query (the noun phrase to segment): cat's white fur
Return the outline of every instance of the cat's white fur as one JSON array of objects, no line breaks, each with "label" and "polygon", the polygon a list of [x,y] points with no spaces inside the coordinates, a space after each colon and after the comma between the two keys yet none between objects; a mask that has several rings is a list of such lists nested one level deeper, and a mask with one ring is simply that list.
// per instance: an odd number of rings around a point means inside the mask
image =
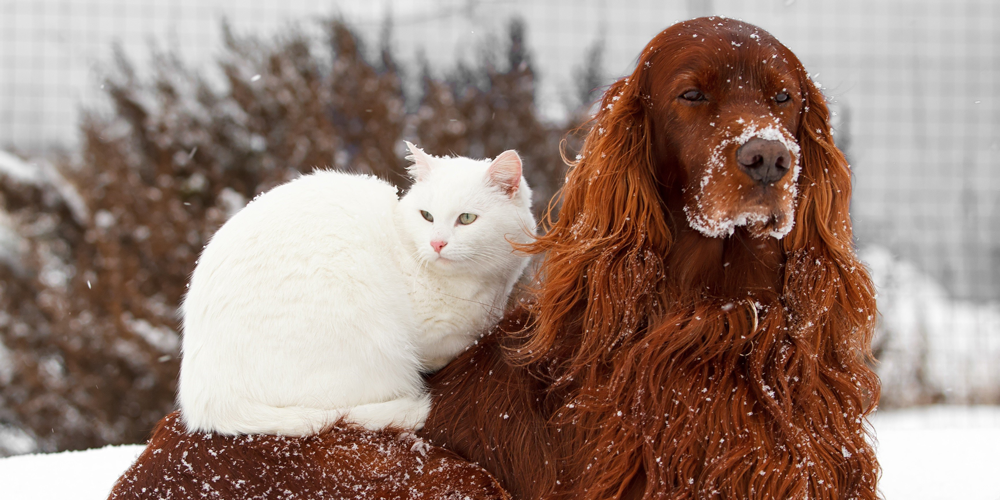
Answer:
[{"label": "cat's white fur", "polygon": [[[531,191],[521,175],[521,159],[511,150],[491,161],[432,157],[407,142],[414,163],[409,170],[416,183],[401,200],[394,186],[372,177],[321,170],[284,184],[257,198],[221,227],[201,254],[183,304],[183,347],[178,400],[188,430],[227,434],[258,433],[302,436],[316,433],[341,418],[374,429],[390,426],[421,428],[431,406],[419,373],[440,369],[499,319],[512,288],[527,264],[527,256],[513,250],[510,242],[529,242],[535,225],[530,209]],[[469,225],[457,223],[463,212],[479,216]],[[431,213],[434,223],[426,221],[420,211]]]}]

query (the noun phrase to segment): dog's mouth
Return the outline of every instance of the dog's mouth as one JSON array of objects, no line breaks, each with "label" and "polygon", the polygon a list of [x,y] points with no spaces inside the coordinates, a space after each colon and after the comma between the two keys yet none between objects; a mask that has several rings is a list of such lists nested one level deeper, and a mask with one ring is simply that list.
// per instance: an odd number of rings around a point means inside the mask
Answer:
[{"label": "dog's mouth", "polygon": [[709,212],[686,205],[684,209],[689,225],[706,237],[715,238],[723,238],[731,236],[738,227],[746,227],[751,235],[758,238],[769,237],[781,239],[791,231],[794,223],[793,210],[783,210],[778,207],[771,207],[763,205],[748,207],[726,213]]},{"label": "dog's mouth", "polygon": [[747,216],[747,220],[746,224],[737,224],[737,226],[745,225],[752,236],[757,238],[772,237],[777,239],[781,239],[791,231],[794,223],[794,214],[776,210],[765,216]]}]

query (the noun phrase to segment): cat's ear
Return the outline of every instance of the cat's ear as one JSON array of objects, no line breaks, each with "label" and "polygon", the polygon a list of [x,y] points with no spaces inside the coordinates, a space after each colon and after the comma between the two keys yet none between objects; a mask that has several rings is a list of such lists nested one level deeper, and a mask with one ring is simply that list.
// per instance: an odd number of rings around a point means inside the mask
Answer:
[{"label": "cat's ear", "polygon": [[407,169],[407,170],[412,179],[419,182],[425,179],[428,175],[431,169],[431,156],[427,154],[422,150],[409,141],[404,141],[411,154],[404,158],[413,162]]},{"label": "cat's ear", "polygon": [[516,151],[512,150],[507,150],[495,158],[488,169],[487,173],[489,185],[498,187],[511,198],[517,193],[522,175],[522,163],[520,158]]}]

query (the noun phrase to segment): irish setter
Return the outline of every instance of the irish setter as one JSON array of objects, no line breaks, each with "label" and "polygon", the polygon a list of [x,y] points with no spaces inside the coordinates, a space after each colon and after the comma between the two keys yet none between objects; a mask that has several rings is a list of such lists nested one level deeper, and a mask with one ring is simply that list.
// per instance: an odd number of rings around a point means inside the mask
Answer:
[{"label": "irish setter", "polygon": [[547,218],[548,231],[528,251],[544,255],[537,288],[486,337],[429,380],[436,402],[422,435],[449,452],[392,429],[374,435],[343,426],[310,438],[226,437],[186,434],[173,414],[156,429],[147,450],[117,484],[111,498],[145,498],[156,487],[160,497],[193,497],[227,487],[222,497],[252,497],[249,491],[282,498],[334,497],[387,498],[457,497],[484,498],[672,498],[875,499],[879,469],[865,420],[879,398],[879,381],[869,367],[875,311],[873,285],[854,253],[849,215],[850,169],[831,138],[826,102],[796,57],[769,34],[749,24],[721,18],[702,18],[677,24],[657,35],[641,53],[635,72],[610,86],[561,193],[561,209]]},{"label": "irish setter", "polygon": [[722,18],[701,18],[674,25],[657,35],[643,50],[633,73],[610,86],[562,191],[560,214],[547,217],[548,230],[530,250],[544,255],[538,287],[526,304],[508,314],[498,329],[431,379],[435,403],[423,435],[492,471],[515,498],[672,498],[875,499],[879,468],[865,422],[879,396],[879,381],[868,365],[876,311],[872,282],[854,252],[849,208],[851,182],[849,166],[832,140],[825,100],[797,58],[770,34],[750,24]]}]

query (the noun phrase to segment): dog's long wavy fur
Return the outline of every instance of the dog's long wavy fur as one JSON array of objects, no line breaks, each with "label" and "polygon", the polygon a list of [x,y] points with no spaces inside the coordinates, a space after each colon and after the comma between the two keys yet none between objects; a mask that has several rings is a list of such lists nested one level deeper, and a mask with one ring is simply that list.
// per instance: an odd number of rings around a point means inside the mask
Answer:
[{"label": "dog's long wavy fur", "polygon": [[[431,380],[436,403],[424,433],[435,442],[477,462],[496,475],[515,498],[803,498],[816,499],[875,498],[879,468],[865,421],[878,399],[880,388],[870,351],[876,313],[873,284],[854,252],[849,207],[852,179],[847,162],[833,142],[824,98],[793,54],[764,32],[735,20],[699,19],[670,28],[654,38],[640,56],[635,72],[613,84],[605,94],[577,162],[573,162],[561,194],[559,214],[550,209],[546,232],[528,251],[544,256],[536,289],[490,335]],[[783,238],[753,238],[740,228],[729,238],[707,238],[689,228],[674,196],[679,191],[676,159],[655,157],[656,83],[665,58],[657,55],[730,45],[733,36],[745,36],[752,31],[790,62],[803,98],[795,138],[801,150],[794,228]]]}]

